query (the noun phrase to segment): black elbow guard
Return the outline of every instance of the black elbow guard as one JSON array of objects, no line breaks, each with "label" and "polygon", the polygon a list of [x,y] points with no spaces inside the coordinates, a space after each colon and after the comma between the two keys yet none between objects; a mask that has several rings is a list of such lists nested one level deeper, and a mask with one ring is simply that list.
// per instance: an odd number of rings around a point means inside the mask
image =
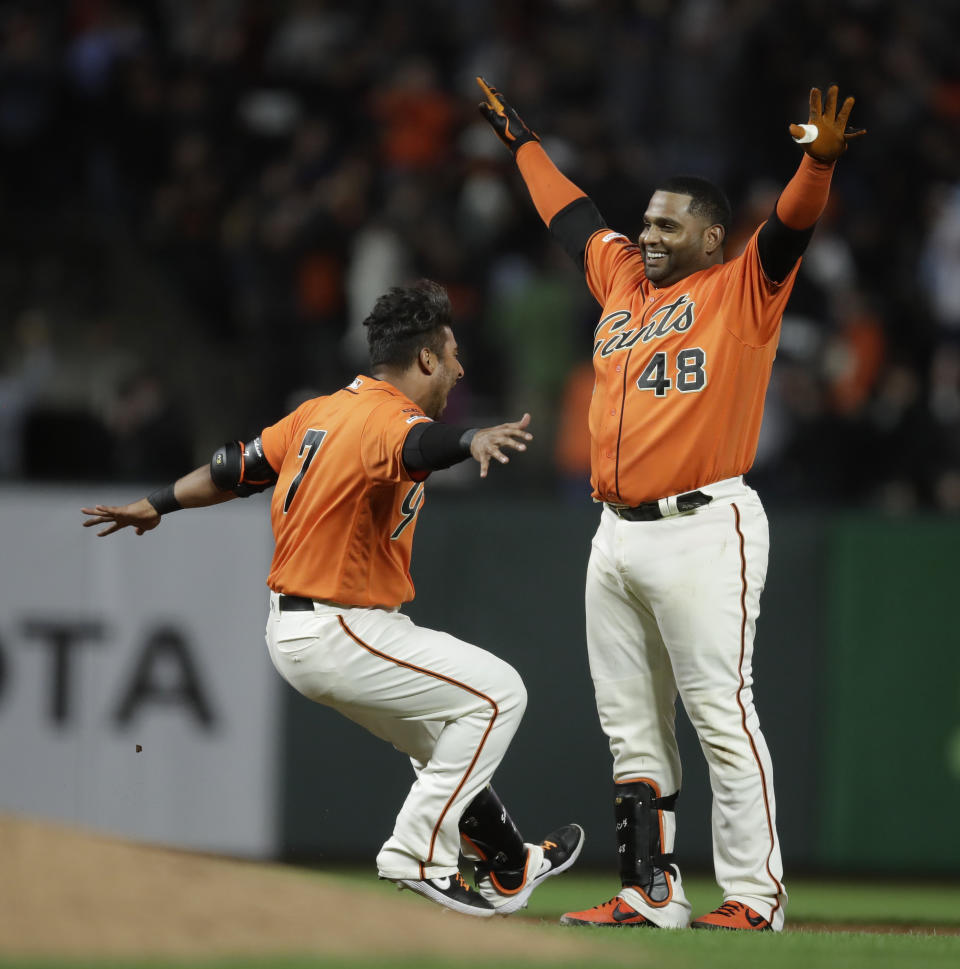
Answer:
[{"label": "black elbow guard", "polygon": [[239,497],[244,497],[261,492],[275,483],[278,476],[264,456],[260,441],[257,437],[254,441],[245,446],[239,441],[228,441],[214,452],[210,465],[211,477],[215,486],[222,491],[232,491]]},{"label": "black elbow guard", "polygon": [[240,442],[235,440],[224,444],[213,453],[210,466],[211,477],[215,486],[221,491],[233,491],[240,485],[243,469],[243,448]]}]

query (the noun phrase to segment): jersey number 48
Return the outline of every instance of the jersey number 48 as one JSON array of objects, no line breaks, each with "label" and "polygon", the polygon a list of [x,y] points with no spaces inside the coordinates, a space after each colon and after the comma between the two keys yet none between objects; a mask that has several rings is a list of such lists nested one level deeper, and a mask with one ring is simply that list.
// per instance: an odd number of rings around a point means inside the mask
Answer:
[{"label": "jersey number 48", "polygon": [[[693,347],[678,351],[676,359],[676,389],[682,393],[698,392],[706,386],[707,378],[705,367],[706,354],[700,347]],[[637,388],[642,391],[653,391],[656,397],[665,397],[674,384],[667,374],[667,354],[660,350],[654,354],[636,381]]]}]

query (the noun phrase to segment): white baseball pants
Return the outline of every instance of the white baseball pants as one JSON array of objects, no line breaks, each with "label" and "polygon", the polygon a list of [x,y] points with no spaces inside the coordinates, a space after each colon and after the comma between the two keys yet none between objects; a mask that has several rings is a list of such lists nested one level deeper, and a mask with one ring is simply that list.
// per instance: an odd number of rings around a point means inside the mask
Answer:
[{"label": "white baseball pants", "polygon": [[527,696],[521,677],[510,665],[490,653],[447,634],[419,627],[399,611],[373,608],[353,608],[316,602],[313,611],[279,611],[277,593],[271,593],[266,637],[270,658],[281,676],[305,697],[333,708],[409,756],[417,776],[396,819],[393,833],[376,857],[379,875],[391,879],[418,879],[442,877],[456,872],[460,847],[459,820],[465,808],[489,781],[504,755],[525,711]]},{"label": "white baseball pants", "polygon": [[[786,900],[777,832],[771,760],[753,703],[752,655],[760,595],[765,581],[769,546],[768,525],[759,497],[738,477],[700,488],[714,500],[697,510],[649,522],[628,522],[605,507],[592,546],[585,591],[588,652],[600,720],[611,747],[615,782],[651,779],[664,796],[681,788],[681,767],[675,732],[675,703],[678,693],[699,739],[708,764],[713,797],[712,822],[715,874],[726,900],[739,900],[770,920],[775,931],[782,928]],[[669,904],[652,908],[631,892],[629,901],[658,926],[684,927],[689,922],[689,906],[678,878]],[[666,812],[663,851],[673,850],[674,826]]]}]

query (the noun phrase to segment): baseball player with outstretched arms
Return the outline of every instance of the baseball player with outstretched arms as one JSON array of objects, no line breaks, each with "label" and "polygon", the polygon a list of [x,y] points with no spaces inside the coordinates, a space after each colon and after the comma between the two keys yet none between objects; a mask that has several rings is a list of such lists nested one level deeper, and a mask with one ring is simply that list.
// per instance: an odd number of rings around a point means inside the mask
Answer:
[{"label": "baseball player with outstretched arms", "polygon": [[[585,838],[578,824],[563,825],[538,844],[527,844],[489,783],[517,728],[526,705],[526,692],[518,672],[494,655],[444,633],[418,627],[398,609],[415,595],[409,571],[413,538],[428,474],[473,456],[485,478],[491,461],[507,463],[506,449],[525,450],[530,418],[481,429],[456,428],[438,422],[452,388],[462,375],[446,292],[435,283],[423,282],[382,295],[366,322],[372,370],[334,394],[309,400],[249,442],[229,441],[202,467],[147,497],[126,506],[84,508],[85,526],[105,525],[101,537],[131,526],[141,536],[174,510],[212,505],[274,487],[270,510],[276,547],[267,581],[270,591],[266,639],[271,659],[281,676],[304,696],[333,708],[410,756],[416,779],[377,858],[379,875],[455,911],[474,916],[507,915],[524,907],[537,884],[573,865]],[[459,853],[474,862],[475,891],[460,877]]]},{"label": "baseball player with outstretched arms", "polygon": [[[780,931],[786,900],[777,832],[771,760],[754,707],[751,670],[755,627],[768,559],[768,524],[758,495],[742,481],[753,461],[782,318],[804,251],[827,200],[834,164],[856,132],[847,131],[852,97],[837,111],[837,88],[811,91],[809,123],[789,130],[806,151],[766,222],[752,235],[743,254],[724,263],[723,248],[731,211],[721,191],[701,177],[676,177],[659,184],[649,202],[637,243],[611,228],[585,194],[557,170],[534,134],[501,95],[477,78],[486,97],[480,111],[512,152],[540,217],[585,273],[587,285],[602,308],[593,343],[595,388],[589,412],[593,498],[604,505],[588,565],[585,596],[588,655],[599,716],[613,755],[614,809],[622,890],[606,903],[562,916],[564,924]],[[675,735],[675,702],[679,693],[707,759],[713,795],[713,840],[716,877],[724,903],[692,922],[674,849],[681,767]]]}]

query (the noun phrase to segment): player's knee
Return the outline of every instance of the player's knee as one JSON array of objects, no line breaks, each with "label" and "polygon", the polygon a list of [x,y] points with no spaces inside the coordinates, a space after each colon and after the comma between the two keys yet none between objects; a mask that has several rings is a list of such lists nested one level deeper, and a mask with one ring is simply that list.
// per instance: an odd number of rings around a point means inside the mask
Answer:
[{"label": "player's knee", "polygon": [[738,702],[736,688],[728,688],[698,687],[685,689],[682,694],[683,704],[691,723],[703,741],[705,734],[717,730],[724,733],[734,725],[739,725],[742,718],[742,711]]},{"label": "player's knee", "polygon": [[526,687],[519,673],[511,667],[507,666],[505,672],[498,702],[498,707],[504,712],[510,712],[518,719],[523,715],[526,709],[528,696]]},{"label": "player's knee", "polygon": [[528,697],[526,687],[518,673],[517,680],[517,706],[521,715],[526,709]]}]

